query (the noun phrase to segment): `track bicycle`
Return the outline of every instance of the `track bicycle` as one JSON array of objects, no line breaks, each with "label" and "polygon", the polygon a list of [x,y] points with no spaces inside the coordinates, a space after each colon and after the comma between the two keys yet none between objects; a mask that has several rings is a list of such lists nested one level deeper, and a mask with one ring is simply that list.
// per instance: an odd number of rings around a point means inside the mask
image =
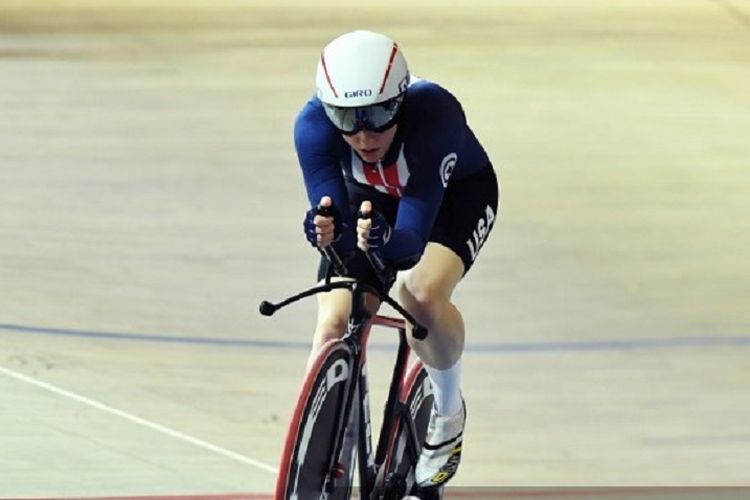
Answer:
[{"label": "track bicycle", "polygon": [[[433,401],[432,386],[426,371],[418,360],[408,366],[410,349],[406,339],[406,321],[412,324],[414,338],[423,339],[429,334],[408,312],[389,296],[358,280],[328,281],[275,304],[265,301],[260,304],[260,314],[270,316],[283,307],[306,297],[338,289],[351,290],[352,307],[345,334],[341,339],[331,340],[323,345],[304,379],[290,423],[282,452],[274,499],[279,500],[349,499],[352,495],[355,464],[359,475],[359,498],[370,500],[399,500],[408,495],[430,500],[442,498],[442,488],[422,489],[415,485],[414,471],[428,427]],[[399,342],[376,450],[373,450],[366,359],[367,340],[373,325],[397,329]],[[364,303],[366,293],[371,293],[395,309],[404,319],[369,314]],[[323,253],[331,260],[339,275],[345,275],[345,266],[332,249],[328,246]],[[378,274],[386,270],[373,254],[367,254]]]}]

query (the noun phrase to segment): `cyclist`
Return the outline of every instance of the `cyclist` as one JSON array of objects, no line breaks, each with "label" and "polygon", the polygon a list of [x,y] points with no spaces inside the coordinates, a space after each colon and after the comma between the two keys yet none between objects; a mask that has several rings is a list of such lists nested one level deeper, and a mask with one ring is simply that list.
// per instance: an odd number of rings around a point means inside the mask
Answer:
[{"label": "cyclist", "polygon": [[[454,475],[460,461],[466,410],[460,389],[461,361],[465,334],[462,316],[451,300],[453,290],[473,264],[496,219],[499,187],[496,175],[486,153],[467,124],[462,107],[454,96],[437,84],[411,76],[399,45],[383,34],[357,30],[340,36],[324,47],[318,63],[316,79],[317,92],[298,114],[294,130],[295,146],[311,207],[304,219],[304,231],[309,242],[316,247],[332,246],[345,259],[349,275],[386,290],[394,283],[380,283],[365,252],[370,252],[399,272],[395,284],[400,301],[430,332],[425,342],[409,341],[426,368],[432,382],[435,402],[426,439],[415,471],[420,487],[441,486]],[[343,336],[350,307],[349,291],[339,290],[318,296],[318,315],[311,357],[327,340]],[[327,260],[322,258],[317,277],[321,280],[333,273]],[[374,313],[378,305],[375,299],[368,304]],[[316,207],[327,207],[326,217]]]}]

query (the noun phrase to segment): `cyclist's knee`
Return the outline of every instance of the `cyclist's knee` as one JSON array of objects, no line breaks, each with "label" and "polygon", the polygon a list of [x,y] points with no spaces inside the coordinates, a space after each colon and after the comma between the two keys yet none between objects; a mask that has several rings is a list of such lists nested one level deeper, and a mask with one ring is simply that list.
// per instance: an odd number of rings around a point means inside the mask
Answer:
[{"label": "cyclist's knee", "polygon": [[339,291],[335,291],[324,294],[318,296],[318,311],[317,320],[314,337],[314,343],[315,347],[319,347],[329,340],[341,338],[343,335],[346,327],[350,306],[350,296],[347,292]]},{"label": "cyclist's knee", "polygon": [[337,314],[334,312],[329,312],[319,317],[315,332],[315,342],[319,347],[330,340],[341,338],[343,336],[347,322],[347,318],[346,314]]},{"label": "cyclist's knee", "polygon": [[418,321],[430,327],[440,308],[450,306],[450,296],[452,291],[439,281],[430,278],[423,273],[415,272],[404,273],[397,283],[398,294],[406,309],[415,316]]}]

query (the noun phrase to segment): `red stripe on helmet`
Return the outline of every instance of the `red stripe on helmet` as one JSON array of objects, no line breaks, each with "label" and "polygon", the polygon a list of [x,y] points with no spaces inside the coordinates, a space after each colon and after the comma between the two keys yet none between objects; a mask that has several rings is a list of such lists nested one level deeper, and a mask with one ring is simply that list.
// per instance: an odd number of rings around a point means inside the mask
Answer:
[{"label": "red stripe on helmet", "polygon": [[379,94],[383,93],[386,82],[391,70],[393,62],[398,51],[398,47],[396,43],[394,43],[385,73],[380,89]]},{"label": "red stripe on helmet", "polygon": [[329,74],[327,68],[325,61],[324,54],[321,54],[321,62],[327,82],[329,86],[333,92],[334,95],[337,99],[339,97],[333,85]]}]

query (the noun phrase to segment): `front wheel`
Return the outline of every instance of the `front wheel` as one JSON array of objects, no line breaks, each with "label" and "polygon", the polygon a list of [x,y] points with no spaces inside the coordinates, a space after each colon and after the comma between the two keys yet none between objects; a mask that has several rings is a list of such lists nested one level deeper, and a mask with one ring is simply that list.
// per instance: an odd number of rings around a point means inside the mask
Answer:
[{"label": "front wheel", "polygon": [[[296,499],[303,500],[322,498],[324,490],[331,499],[348,499],[351,493],[354,449],[353,440],[345,437],[357,434],[350,426],[345,430],[340,429],[340,416],[347,406],[353,365],[353,355],[347,344],[339,340],[333,340],[324,345],[313,366],[306,375],[288,431],[282,455],[275,495],[276,500]],[[340,456],[335,460],[331,460],[335,447],[343,439]]]}]

